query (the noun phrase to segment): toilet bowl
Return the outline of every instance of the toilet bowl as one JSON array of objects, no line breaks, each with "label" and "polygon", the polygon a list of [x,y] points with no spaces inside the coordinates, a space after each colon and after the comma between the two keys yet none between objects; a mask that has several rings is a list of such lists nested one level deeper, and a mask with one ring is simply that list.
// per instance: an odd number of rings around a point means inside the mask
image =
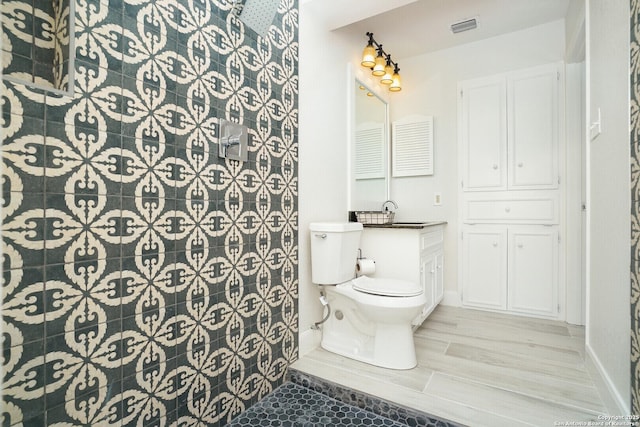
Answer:
[{"label": "toilet bowl", "polygon": [[314,223],[310,226],[312,242],[312,281],[325,292],[328,303],[329,316],[322,326],[321,346],[329,351],[374,365],[391,369],[412,369],[417,363],[411,322],[428,303],[423,289],[415,283],[391,278],[355,277],[355,267],[362,223]]}]

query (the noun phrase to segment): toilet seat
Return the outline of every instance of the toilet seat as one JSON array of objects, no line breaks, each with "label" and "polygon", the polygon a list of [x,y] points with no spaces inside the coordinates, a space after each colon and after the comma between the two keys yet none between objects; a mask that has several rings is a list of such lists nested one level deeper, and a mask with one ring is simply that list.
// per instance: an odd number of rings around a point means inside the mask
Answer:
[{"label": "toilet seat", "polygon": [[419,295],[423,293],[422,288],[414,282],[389,278],[372,278],[365,276],[360,276],[352,281],[352,285],[354,290],[365,293],[382,296],[397,297],[410,297]]}]

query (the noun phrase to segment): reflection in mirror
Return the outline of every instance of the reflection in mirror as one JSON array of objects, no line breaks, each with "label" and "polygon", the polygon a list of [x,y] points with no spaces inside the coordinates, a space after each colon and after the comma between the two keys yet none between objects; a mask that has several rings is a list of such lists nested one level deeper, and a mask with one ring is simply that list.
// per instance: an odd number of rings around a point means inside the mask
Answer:
[{"label": "reflection in mirror", "polygon": [[381,99],[359,80],[355,79],[353,104],[354,108],[351,144],[351,168],[350,177],[351,183],[350,210],[380,210],[381,203],[387,200],[388,186],[388,122],[387,103]]}]

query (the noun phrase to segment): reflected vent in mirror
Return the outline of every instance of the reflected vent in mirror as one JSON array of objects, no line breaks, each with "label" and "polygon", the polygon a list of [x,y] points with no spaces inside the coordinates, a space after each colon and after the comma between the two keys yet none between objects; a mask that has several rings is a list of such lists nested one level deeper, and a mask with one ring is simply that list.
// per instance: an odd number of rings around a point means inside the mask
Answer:
[{"label": "reflected vent in mirror", "polygon": [[384,124],[371,122],[362,124],[356,129],[355,154],[355,180],[381,178],[385,178],[385,155]]}]

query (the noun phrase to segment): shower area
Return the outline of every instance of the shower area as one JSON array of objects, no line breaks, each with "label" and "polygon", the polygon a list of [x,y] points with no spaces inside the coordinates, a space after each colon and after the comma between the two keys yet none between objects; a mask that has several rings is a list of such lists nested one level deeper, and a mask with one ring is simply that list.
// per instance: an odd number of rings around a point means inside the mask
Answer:
[{"label": "shower area", "polygon": [[[1,421],[4,426],[157,425],[224,425],[278,387],[298,353],[297,196],[298,154],[298,0],[282,0],[266,10],[267,18],[249,13],[250,0],[8,0],[2,2],[2,131],[2,385]],[[247,127],[247,161],[241,161],[218,156],[224,120]]]}]

